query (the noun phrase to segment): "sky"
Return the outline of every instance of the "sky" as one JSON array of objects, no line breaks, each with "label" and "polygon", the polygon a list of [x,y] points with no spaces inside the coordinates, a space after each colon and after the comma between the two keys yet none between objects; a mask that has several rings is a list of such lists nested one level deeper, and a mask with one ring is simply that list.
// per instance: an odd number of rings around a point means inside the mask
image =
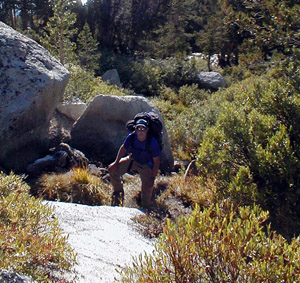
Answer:
[{"label": "sky", "polygon": [[84,5],[85,5],[87,1],[88,0],[81,0],[83,6]]}]

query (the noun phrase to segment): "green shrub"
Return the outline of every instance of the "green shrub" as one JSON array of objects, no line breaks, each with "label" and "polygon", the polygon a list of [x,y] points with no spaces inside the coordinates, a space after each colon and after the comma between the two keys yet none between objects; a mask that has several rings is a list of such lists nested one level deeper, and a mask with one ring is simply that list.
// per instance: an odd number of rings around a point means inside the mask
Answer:
[{"label": "green shrub", "polygon": [[223,72],[223,75],[227,83],[230,82],[230,84],[237,82],[242,81],[251,76],[251,72],[243,64],[237,65],[239,66],[226,67]]},{"label": "green shrub", "polygon": [[165,88],[161,98],[152,99],[152,101],[162,113],[165,121],[172,147],[173,154],[176,158],[189,160],[195,156],[197,147],[199,147],[203,137],[204,130],[209,126],[214,125],[220,108],[219,104],[220,104],[218,96],[212,96],[211,92],[207,92],[198,89],[195,85],[190,86],[185,86],[181,87],[178,94],[169,88]]},{"label": "green shrub", "polygon": [[[298,190],[300,183],[299,151],[300,135],[300,103],[297,90],[286,80],[271,80],[262,77],[258,79],[254,77],[229,88],[220,94],[224,101],[220,106],[215,125],[206,129],[203,135],[203,141],[197,155],[199,169],[202,175],[215,176],[217,180],[224,182],[224,186],[219,188],[225,196],[231,196],[233,187],[239,188],[234,191],[236,200],[239,198],[237,192],[249,192],[250,201],[258,201],[265,209],[270,211],[271,221],[274,229],[288,237],[298,234],[300,230],[299,211],[299,197]],[[252,186],[250,180],[253,184],[253,188],[257,187],[257,193],[251,194],[249,190]],[[240,185],[236,186],[237,178]],[[247,199],[241,195],[241,200]]]},{"label": "green shrub", "polygon": [[199,89],[198,85],[194,84],[190,85],[185,85],[179,88],[179,96],[182,103],[186,106],[188,106],[192,104],[193,103],[206,100],[209,96],[209,92],[202,90]]},{"label": "green shrub", "polygon": [[63,232],[59,227],[57,219],[53,218],[53,214],[52,209],[33,197],[29,197],[29,187],[23,182],[21,178],[13,174],[7,175],[0,173],[0,268],[14,270],[19,273],[30,276],[35,280],[39,282],[59,282],[62,278],[62,272],[71,270],[76,260],[76,255],[67,242],[67,237],[63,236]]},{"label": "green shrub", "polygon": [[[163,87],[161,91],[158,99],[165,100],[163,101],[168,101],[172,106],[172,108],[174,104],[178,104],[180,101],[180,99],[178,93],[171,88],[169,87]],[[170,109],[168,109],[169,111],[166,111],[166,114],[170,111],[172,110]]]},{"label": "green shrub", "polygon": [[261,210],[258,206],[251,207],[242,207],[236,210],[227,201],[219,206],[213,206],[201,212],[198,206],[190,217],[182,217],[175,223],[168,221],[164,233],[160,237],[153,253],[135,258],[132,266],[127,266],[119,272],[122,276],[122,282],[201,282],[298,282],[300,278],[300,269],[299,238],[292,240],[290,244],[282,237],[270,232],[270,227],[265,231],[264,223],[268,220],[268,213]]},{"label": "green shrub", "polygon": [[64,93],[64,101],[74,101],[79,100],[83,102],[88,103],[96,96],[100,94],[115,95],[123,95],[125,94],[124,90],[116,87],[112,85],[109,85],[103,82],[100,77],[95,77],[93,72],[87,70],[77,65],[69,65],[68,70],[69,68],[70,74],[70,79],[68,84]]},{"label": "green shrub", "polygon": [[146,96],[157,96],[166,87],[173,89],[178,89],[184,85],[190,85],[195,81],[197,64],[193,62],[181,60],[174,58],[168,58],[164,60],[159,60],[144,58],[134,58],[123,55],[119,55],[111,53],[106,57],[104,52],[101,58],[101,72],[103,73],[109,69],[116,68],[120,76],[122,82],[125,88],[133,90],[135,93],[142,94]]}]

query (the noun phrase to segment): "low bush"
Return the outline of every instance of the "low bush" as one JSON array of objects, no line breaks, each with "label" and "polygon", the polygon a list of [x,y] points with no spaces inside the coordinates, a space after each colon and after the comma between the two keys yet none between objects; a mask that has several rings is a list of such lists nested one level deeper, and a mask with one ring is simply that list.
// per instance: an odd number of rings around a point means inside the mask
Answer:
[{"label": "low bush", "polygon": [[71,65],[67,68],[70,72],[70,79],[68,84],[64,93],[64,101],[80,101],[88,103],[96,96],[100,94],[113,95],[118,95],[120,96],[125,94],[124,90],[115,86],[107,84],[101,80],[101,77],[95,77],[93,72],[87,70],[77,65]]},{"label": "low bush", "polygon": [[21,178],[13,174],[7,175],[0,173],[0,268],[13,270],[17,272],[31,277],[38,282],[62,282],[63,278],[63,272],[70,271],[76,261],[76,255],[67,242],[67,237],[63,236],[63,232],[59,227],[58,221],[54,218],[52,209],[48,206],[42,204],[41,200],[29,196],[29,187],[25,184]]},{"label": "low bush", "polygon": [[230,205],[230,201],[225,201],[219,205],[215,205],[201,211],[197,206],[190,217],[182,217],[176,222],[167,221],[167,225],[157,244],[153,253],[135,258],[133,264],[119,271],[123,282],[217,282],[300,282],[300,269],[299,238],[292,240],[290,244],[282,237],[270,232],[270,227],[264,226],[268,218],[268,213],[261,210],[258,206],[251,207],[241,207],[237,209]]},{"label": "low bush", "polygon": [[176,58],[168,58],[164,60],[159,60],[148,58],[134,58],[123,55],[119,55],[109,52],[107,57],[103,52],[100,60],[101,62],[101,72],[103,73],[109,69],[116,68],[118,71],[122,82],[125,88],[133,90],[136,93],[145,95],[146,96],[158,96],[164,87],[168,87],[174,89],[178,89],[184,85],[190,85],[195,82],[196,74],[198,72],[204,67],[198,62],[180,60]]},{"label": "low bush", "polygon": [[276,80],[260,77],[254,77],[229,88],[221,93],[224,101],[221,105],[215,125],[207,128],[203,134],[203,140],[197,154],[198,166],[202,176],[213,176],[218,180],[223,182],[224,186],[218,189],[227,197],[234,197],[238,201],[244,201],[248,204],[255,201],[259,202],[266,210],[270,211],[272,226],[276,231],[289,238],[299,234],[300,229],[299,214],[299,201],[298,190],[300,182],[299,152],[299,136],[300,130],[299,126],[300,118],[298,90],[289,81],[289,77]]},{"label": "low bush", "polygon": [[37,191],[38,196],[44,199],[49,200],[77,203],[91,205],[106,205],[110,204],[111,200],[111,190],[109,186],[103,182],[101,178],[92,175],[88,172],[86,168],[73,168],[72,170],[66,173],[56,174],[45,174],[40,177],[35,186],[38,188]]},{"label": "low bush", "polygon": [[162,99],[151,99],[163,115],[171,144],[174,157],[179,159],[190,160],[194,158],[203,138],[203,134],[206,128],[215,124],[220,108],[221,101],[217,93],[213,95],[209,92],[200,90],[194,85],[190,86],[185,86],[181,87],[178,94],[166,88]]}]

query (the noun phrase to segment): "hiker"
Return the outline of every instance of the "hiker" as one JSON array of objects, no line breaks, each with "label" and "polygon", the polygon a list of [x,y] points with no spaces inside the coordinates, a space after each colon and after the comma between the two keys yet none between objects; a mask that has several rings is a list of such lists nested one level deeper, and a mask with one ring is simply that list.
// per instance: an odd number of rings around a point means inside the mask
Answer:
[{"label": "hiker", "polygon": [[[133,132],[129,134],[123,143],[120,147],[115,161],[108,166],[108,168],[114,190],[112,205],[121,205],[124,199],[124,192],[121,177],[124,173],[135,171],[139,173],[142,182],[141,195],[141,205],[146,208],[150,208],[151,204],[152,194],[155,178],[158,173],[160,160],[161,150],[160,146],[156,138],[149,134],[149,120],[141,118],[134,121]],[[126,157],[125,155],[129,153]]]}]

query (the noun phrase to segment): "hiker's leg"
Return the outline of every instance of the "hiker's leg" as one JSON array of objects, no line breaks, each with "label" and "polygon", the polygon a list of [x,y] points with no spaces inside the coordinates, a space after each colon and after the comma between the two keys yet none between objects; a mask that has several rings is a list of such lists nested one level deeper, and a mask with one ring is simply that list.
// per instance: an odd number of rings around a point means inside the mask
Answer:
[{"label": "hiker's leg", "polygon": [[125,174],[127,172],[132,161],[132,159],[128,157],[124,157],[126,158],[122,158],[117,166],[112,169],[109,169],[109,173],[114,192],[123,192],[124,194],[122,179],[121,181],[121,176]]},{"label": "hiker's leg", "polygon": [[137,169],[137,170],[140,175],[142,183],[141,200],[141,204],[146,208],[152,207],[151,206],[152,200],[152,196],[154,181],[155,178],[152,177],[152,169],[147,165],[139,165]]}]

